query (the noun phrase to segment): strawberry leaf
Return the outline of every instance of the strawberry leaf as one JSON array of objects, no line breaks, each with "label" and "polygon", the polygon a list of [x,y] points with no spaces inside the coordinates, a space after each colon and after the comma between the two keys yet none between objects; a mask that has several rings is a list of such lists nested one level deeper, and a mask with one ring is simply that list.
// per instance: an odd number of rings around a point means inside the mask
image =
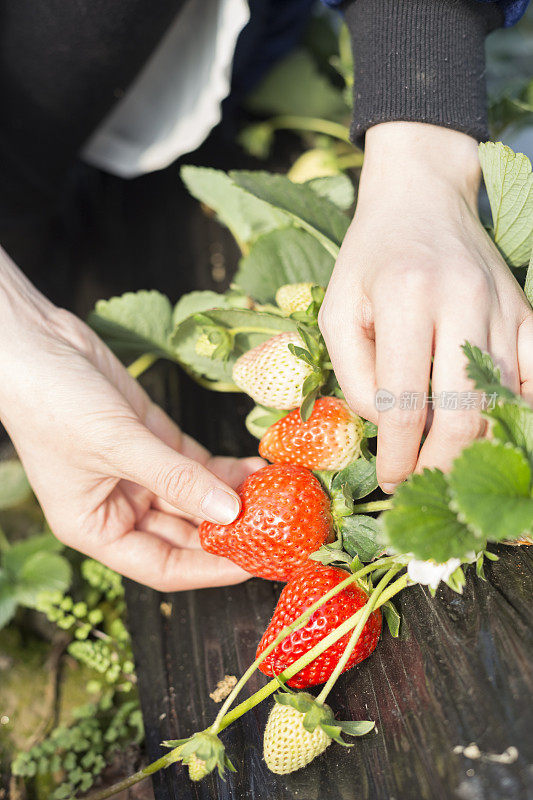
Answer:
[{"label": "strawberry leaf", "polygon": [[512,391],[506,387],[502,386],[500,379],[500,373],[499,369],[495,367],[491,358],[488,354],[483,352],[477,347],[467,342],[461,347],[468,360],[466,369],[468,377],[474,382],[477,390],[483,392],[490,397],[499,398],[506,401],[521,402]]},{"label": "strawberry leaf", "polygon": [[320,196],[305,184],[296,184],[285,176],[263,172],[232,171],[230,175],[234,182],[253,196],[290,215],[297,226],[301,227],[316,238],[331,255],[336,259],[341,244],[349,225],[349,217],[329,200]]},{"label": "strawberry leaf", "polygon": [[248,308],[250,303],[249,298],[245,295],[236,292],[218,293],[208,290],[203,291],[193,291],[182,296],[174,308],[173,313],[173,326],[177,325],[192,315],[215,309],[236,308]]},{"label": "strawberry leaf", "polygon": [[256,198],[237,186],[225,172],[214,169],[187,165],[181,168],[180,176],[191,194],[207,206],[215,211],[220,222],[226,226],[241,245],[253,242],[264,233],[289,224],[289,219],[287,214]]},{"label": "strawberry leaf", "polygon": [[336,475],[332,484],[332,492],[346,492],[354,501],[363,498],[376,489],[378,484],[376,475],[375,458],[370,460],[362,459],[357,459]]},{"label": "strawberry leaf", "polygon": [[362,736],[372,731],[375,727],[375,722],[371,721],[336,721],[336,725],[341,729],[343,733],[353,736]]},{"label": "strawberry leaf", "polygon": [[440,470],[425,469],[422,474],[413,475],[396,489],[393,508],[382,515],[386,538],[390,546],[398,553],[411,553],[415,559],[426,560],[432,559],[440,563],[454,557],[464,560],[472,551],[480,549],[480,541],[469,528],[458,519],[456,514],[450,507],[450,494],[446,478]]},{"label": "strawberry leaf", "polygon": [[245,421],[246,428],[256,439],[261,439],[264,434],[269,427],[282,418],[290,412],[271,409],[257,404],[248,414]]},{"label": "strawberry leaf", "polygon": [[520,448],[528,458],[533,468],[533,409],[526,405],[518,405],[508,403],[496,406],[484,415],[493,420],[492,434],[495,439],[503,443],[509,443]]},{"label": "strawberry leaf", "polygon": [[65,592],[70,585],[72,574],[70,565],[64,557],[56,553],[44,552],[38,552],[31,556],[23,565],[18,575],[16,586],[16,598],[18,603],[31,607],[35,607],[39,595],[44,592],[53,591]]},{"label": "strawberry leaf", "polygon": [[382,611],[390,633],[394,639],[398,637],[399,633],[401,618],[399,613],[391,601],[387,601],[382,607]]},{"label": "strawberry leaf", "polygon": [[384,549],[383,542],[383,533],[379,521],[372,517],[365,515],[351,515],[341,519],[339,523],[339,530],[341,534],[343,546],[346,551],[352,558],[356,556],[363,562],[370,562],[383,553]]},{"label": "strawberry leaf", "polygon": [[7,625],[14,616],[17,606],[17,601],[15,593],[15,589],[12,583],[7,576],[4,571],[0,569],[0,629]]},{"label": "strawberry leaf", "polygon": [[493,223],[493,239],[510,266],[519,267],[526,264],[529,260],[533,245],[533,176],[531,162],[523,153],[515,153],[508,147],[499,142],[486,142],[479,145],[479,155],[492,213]]},{"label": "strawberry leaf", "polygon": [[107,300],[98,300],[88,319],[89,324],[119,358],[126,361],[131,360],[148,353],[152,353],[162,357],[173,358],[169,345],[169,337],[172,331],[172,307],[167,297],[156,291],[142,291],[134,293],[130,292]]},{"label": "strawberry leaf", "polygon": [[242,259],[233,282],[257,301],[261,303],[273,302],[277,291],[282,285],[303,282],[315,283],[320,286],[328,286],[334,264],[334,259],[315,237],[300,229],[293,227],[287,227],[262,235],[253,245],[248,255]]},{"label": "strawberry leaf", "polygon": [[346,174],[341,173],[337,175],[330,175],[318,177],[306,181],[306,185],[313,189],[319,195],[327,198],[342,210],[348,210],[353,204],[355,197],[354,187],[352,182]]},{"label": "strawberry leaf", "polygon": [[454,507],[479,539],[497,542],[506,539],[514,539],[533,530],[533,497],[531,491],[532,468],[522,451],[510,445],[483,440],[474,442],[456,459],[449,477],[449,483]]}]

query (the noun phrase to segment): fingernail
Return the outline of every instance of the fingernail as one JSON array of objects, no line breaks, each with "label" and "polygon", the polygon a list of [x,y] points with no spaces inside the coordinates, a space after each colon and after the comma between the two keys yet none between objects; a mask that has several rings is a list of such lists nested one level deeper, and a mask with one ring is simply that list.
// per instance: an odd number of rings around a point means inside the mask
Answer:
[{"label": "fingernail", "polygon": [[234,521],[239,514],[240,508],[238,499],[233,495],[219,488],[213,488],[206,494],[201,503],[201,509],[204,514],[212,520],[220,524],[228,524]]},{"label": "fingernail", "polygon": [[384,492],[388,494],[393,494],[398,484],[390,483],[384,483],[380,485],[382,486],[381,487]]}]

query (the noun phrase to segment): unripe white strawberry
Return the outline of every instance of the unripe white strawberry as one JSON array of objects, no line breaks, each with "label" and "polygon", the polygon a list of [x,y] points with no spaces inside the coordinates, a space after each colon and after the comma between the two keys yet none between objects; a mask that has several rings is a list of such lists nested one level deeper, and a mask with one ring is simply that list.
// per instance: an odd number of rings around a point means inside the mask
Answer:
[{"label": "unripe white strawberry", "polygon": [[304,714],[293,707],[276,703],[270,713],[264,733],[264,759],[269,769],[276,774],[287,774],[303,768],[323,752],[331,743],[332,739],[318,725],[313,732],[308,732],[303,725]]},{"label": "unripe white strawberry", "polygon": [[277,304],[285,313],[289,315],[297,311],[306,311],[313,300],[311,290],[315,284],[308,282],[301,282],[303,283],[286,284],[280,287],[277,292],[275,298]]},{"label": "unripe white strawberry", "polygon": [[257,403],[274,409],[287,410],[299,407],[302,401],[302,389],[304,381],[312,372],[311,366],[290,352],[288,345],[293,344],[300,347],[305,347],[299,334],[294,332],[285,332],[277,335],[248,351],[238,358],[233,368],[233,382]]}]

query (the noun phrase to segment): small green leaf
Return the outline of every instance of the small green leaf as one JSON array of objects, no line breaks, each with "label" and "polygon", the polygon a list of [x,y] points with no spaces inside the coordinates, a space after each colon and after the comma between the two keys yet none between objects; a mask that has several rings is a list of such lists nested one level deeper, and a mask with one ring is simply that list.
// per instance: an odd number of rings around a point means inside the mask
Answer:
[{"label": "small green leaf", "polygon": [[512,540],[533,530],[533,498],[531,494],[531,467],[524,454],[518,448],[487,440],[472,442],[455,461],[449,476],[449,483],[454,507],[479,539],[496,542],[506,539]]},{"label": "small green leaf", "polygon": [[394,638],[398,637],[400,628],[401,618],[399,613],[391,601],[387,601],[382,607],[382,611],[390,633]]},{"label": "small green leaf", "polygon": [[315,237],[303,230],[293,227],[285,227],[262,235],[253,245],[248,255],[241,260],[239,268],[234,278],[234,283],[257,301],[263,303],[273,302],[277,291],[282,285],[304,282],[310,282],[322,286],[328,286],[334,264],[334,259]]},{"label": "small green leaf", "polygon": [[345,211],[349,209],[354,203],[355,195],[354,187],[352,182],[348,176],[344,174],[339,174],[314,178],[306,182],[306,185],[313,189],[316,193],[328,199],[341,209]]},{"label": "small green leaf", "polygon": [[350,515],[352,516],[343,517],[339,523],[339,529],[342,537],[343,547],[352,558],[356,556],[364,563],[372,561],[384,552],[383,539],[383,532],[380,524],[378,520],[368,515]]},{"label": "small green leaf", "polygon": [[461,347],[468,360],[466,371],[468,376],[474,383],[478,391],[483,392],[491,399],[491,397],[499,398],[511,402],[522,402],[510,389],[501,385],[499,369],[495,367],[491,358],[488,354],[481,351],[478,347],[467,342]]},{"label": "small green leaf", "polygon": [[31,497],[32,491],[21,462],[16,459],[9,460],[0,462],[0,510],[11,508],[19,505],[27,500]]},{"label": "small green leaf", "polygon": [[248,414],[245,421],[246,428],[256,439],[261,439],[268,428],[276,422],[283,418],[289,412],[266,408],[256,404]]},{"label": "small green leaf", "polygon": [[303,401],[300,408],[300,414],[301,418],[304,423],[308,421],[312,413],[316,400],[318,396],[318,388],[308,390],[308,393],[304,397]]},{"label": "small green leaf", "polygon": [[349,217],[327,199],[319,197],[313,190],[304,184],[297,184],[282,175],[259,172],[236,171],[230,174],[235,183],[253,196],[262,200],[290,215],[294,222],[316,238],[331,255],[336,258],[349,225]]},{"label": "small green leaf", "polygon": [[99,300],[87,320],[91,326],[117,356],[124,360],[132,360],[146,353],[152,353],[165,357],[172,357],[168,345],[168,338],[172,330],[172,307],[168,298],[156,291],[143,291],[134,293],[130,292],[107,300]]},{"label": "small green leaf", "polygon": [[413,475],[396,489],[393,501],[394,507],[382,515],[386,537],[391,547],[398,553],[411,553],[414,558],[422,560],[435,560],[438,564],[455,557],[463,560],[473,551],[479,549],[480,541],[469,528],[460,521],[450,507],[450,494],[446,478],[440,470],[425,469],[421,474]]},{"label": "small green leaf", "polygon": [[25,564],[28,560],[36,554],[43,552],[50,553],[59,553],[63,548],[62,544],[52,533],[43,533],[17,542],[10,547],[3,555],[3,566],[13,579],[16,580]]},{"label": "small green leaf", "polygon": [[509,403],[496,406],[485,414],[493,421],[492,434],[495,439],[503,443],[509,443],[520,448],[529,459],[533,468],[533,409],[527,405],[517,405]]},{"label": "small green leaf", "polygon": [[336,721],[336,723],[341,729],[343,733],[353,736],[362,736],[372,731],[375,727],[375,722],[371,721]]},{"label": "small green leaf", "polygon": [[191,315],[214,309],[239,308],[249,308],[249,298],[242,294],[230,292],[224,294],[206,290],[207,291],[193,291],[182,296],[176,305],[173,312],[173,326],[177,325]]},{"label": "small green leaf", "polygon": [[352,564],[352,557],[350,556],[342,550],[342,544],[340,541],[336,547],[336,543],[323,545],[315,552],[308,557],[312,560],[325,565],[328,565],[336,563],[341,564]]},{"label": "small green leaf", "polygon": [[365,420],[363,426],[363,438],[372,438],[376,437],[378,432],[377,425],[369,421]]},{"label": "small green leaf", "polygon": [[533,177],[531,163],[523,153],[515,153],[508,147],[499,142],[486,142],[479,145],[479,155],[492,213],[493,221],[493,233],[495,242],[511,267],[519,267],[528,263],[533,245]]},{"label": "small green leaf", "polygon": [[333,492],[341,491],[345,490],[354,501],[363,498],[376,489],[378,484],[376,475],[375,458],[370,459],[372,460],[358,459],[337,474],[333,482],[332,487]]},{"label": "small green leaf", "polygon": [[16,596],[19,603],[26,606],[35,607],[39,593],[51,591],[66,591],[70,585],[72,573],[70,565],[64,557],[55,553],[42,552],[36,553],[27,560],[20,571],[16,587]]}]

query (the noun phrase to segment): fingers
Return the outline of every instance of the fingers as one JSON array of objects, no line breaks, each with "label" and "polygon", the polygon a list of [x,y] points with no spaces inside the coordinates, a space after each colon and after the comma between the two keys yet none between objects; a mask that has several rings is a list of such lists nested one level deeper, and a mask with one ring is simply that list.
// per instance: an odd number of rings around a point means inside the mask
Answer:
[{"label": "fingers", "polygon": [[480,412],[481,398],[466,373],[466,358],[460,349],[465,340],[487,351],[489,323],[486,315],[472,315],[470,319],[465,319],[454,323],[450,314],[443,318],[448,321],[437,327],[432,378],[432,394],[435,399],[434,417],[431,428],[420,453],[417,466],[417,471],[427,467],[438,467],[446,471],[464,447],[483,432],[485,426]]},{"label": "fingers", "polygon": [[521,324],[518,330],[518,336],[517,345],[518,353],[519,375],[521,385],[520,390],[523,397],[533,406],[533,312],[528,312],[527,316]]},{"label": "fingers", "polygon": [[413,471],[416,464],[427,411],[426,397],[428,390],[432,350],[433,324],[429,315],[421,313],[414,294],[407,291],[392,298],[385,291],[377,295],[375,314],[376,356],[376,374],[379,396],[382,389],[383,405],[378,417],[377,473],[379,482],[384,491],[390,492]]},{"label": "fingers", "polygon": [[230,561],[208,553],[200,549],[184,549],[174,546],[167,541],[142,530],[131,530],[111,543],[103,546],[95,541],[94,552],[84,546],[79,548],[88,555],[95,558],[126,577],[163,592],[180,591],[236,584],[248,579],[250,575]]},{"label": "fingers", "polygon": [[166,541],[173,546],[186,549],[197,550],[201,548],[197,527],[184,519],[164,513],[155,509],[151,509],[145,513],[141,520],[137,523],[136,528],[140,531],[152,534]]},{"label": "fingers", "polygon": [[[346,296],[339,302],[333,293],[325,299],[319,318],[319,325],[324,338],[335,374],[348,404],[355,413],[375,423],[377,422],[377,414],[374,401],[376,387],[375,378],[375,353],[374,342],[368,329],[364,327],[354,305],[346,305]],[[369,317],[369,308],[364,303],[363,318]]]},{"label": "fingers", "polygon": [[168,446],[135,419],[122,421],[122,427],[116,428],[116,434],[120,439],[120,446],[114,446],[107,454],[109,467],[117,477],[139,484],[167,502],[184,514],[224,524],[232,522],[240,512],[240,501],[236,493],[212,472],[197,462],[177,452]]},{"label": "fingers", "polygon": [[224,457],[212,457],[209,461],[207,466],[212,472],[227,483],[227,484],[236,490],[244,480],[259,469],[265,466],[267,462],[258,457],[252,457],[239,459]]}]

